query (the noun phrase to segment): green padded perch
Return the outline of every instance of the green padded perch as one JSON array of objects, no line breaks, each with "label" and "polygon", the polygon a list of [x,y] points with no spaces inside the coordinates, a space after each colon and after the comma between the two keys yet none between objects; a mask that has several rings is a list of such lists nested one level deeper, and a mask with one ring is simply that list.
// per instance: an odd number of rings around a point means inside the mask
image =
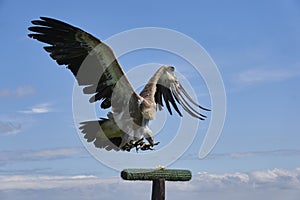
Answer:
[{"label": "green padded perch", "polygon": [[177,169],[124,169],[121,173],[121,177],[125,180],[146,180],[150,181],[151,180],[163,179],[167,181],[188,181],[192,179],[191,171],[187,170]]},{"label": "green padded perch", "polygon": [[170,169],[160,168],[158,169],[125,169],[121,172],[121,176],[124,180],[137,181],[152,181],[152,191],[151,200],[165,200],[165,181],[188,181],[192,179],[191,171],[187,170],[177,169]]}]

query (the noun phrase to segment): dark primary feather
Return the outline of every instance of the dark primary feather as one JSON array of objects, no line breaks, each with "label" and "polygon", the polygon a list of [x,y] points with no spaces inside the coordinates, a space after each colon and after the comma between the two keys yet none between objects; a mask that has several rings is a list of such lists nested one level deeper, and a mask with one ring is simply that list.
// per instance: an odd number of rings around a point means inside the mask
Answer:
[{"label": "dark primary feather", "polygon": [[74,75],[75,77],[77,74],[80,66],[89,53],[94,47],[89,44],[88,41],[79,41],[77,37],[80,33],[87,34],[88,38],[93,41],[94,44],[101,44],[100,40],[85,32],[80,29],[63,22],[54,19],[43,17],[41,17],[41,20],[33,20],[32,24],[37,25],[27,28],[34,33],[28,34],[29,37],[33,38],[50,45],[45,47],[44,48],[56,62],[60,65],[67,65]]},{"label": "dark primary feather", "polygon": [[207,111],[211,111],[212,110],[203,107],[195,102],[185,90],[179,82],[178,84],[178,88],[188,99],[191,103],[203,110]]},{"label": "dark primary feather", "polygon": [[182,107],[182,108],[192,116],[201,120],[203,120],[205,119],[201,116],[203,116],[206,117],[193,109],[193,107],[191,110],[191,106],[188,103],[183,97],[177,89],[173,89],[173,93],[177,101]]},{"label": "dark primary feather", "polygon": [[159,105],[163,106],[162,98],[163,96],[164,101],[169,112],[172,116],[172,111],[169,102],[171,103],[177,113],[181,116],[183,116],[178,108],[176,103],[174,99],[170,89],[160,84],[157,84],[156,87],[155,100]]}]

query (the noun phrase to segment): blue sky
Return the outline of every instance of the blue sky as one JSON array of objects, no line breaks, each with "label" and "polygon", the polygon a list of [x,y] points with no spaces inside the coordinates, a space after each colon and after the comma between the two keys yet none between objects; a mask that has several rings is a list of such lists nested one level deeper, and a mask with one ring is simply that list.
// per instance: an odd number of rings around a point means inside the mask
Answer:
[{"label": "blue sky", "polygon": [[[201,124],[202,128],[186,153],[168,168],[190,168],[193,173],[193,182],[183,184],[167,183],[168,197],[175,199],[183,195],[190,195],[190,199],[204,198],[217,199],[220,193],[224,199],[283,199],[294,199],[299,196],[300,180],[299,114],[300,56],[300,2],[295,0],[281,1],[195,1],[181,3],[154,1],[149,2],[133,1],[128,2],[106,1],[67,2],[55,1],[48,2],[32,1],[2,1],[0,3],[1,46],[0,103],[0,199],[19,199],[25,194],[28,199],[38,199],[50,192],[60,198],[88,199],[90,192],[101,190],[106,199],[114,199],[111,191],[124,193],[126,197],[133,195],[132,200],[148,195],[143,191],[150,192],[150,183],[139,184],[120,181],[118,172],[107,167],[98,162],[85,150],[74,127],[72,108],[72,94],[74,79],[69,71],[57,66],[42,48],[43,45],[27,37],[30,21],[41,16],[48,16],[63,20],[81,28],[103,40],[113,35],[133,28],[152,27],[160,27],[172,29],[188,35],[204,47],[218,67],[225,85],[227,100],[227,112],[225,124],[219,141],[209,156],[203,160],[197,159],[198,151],[203,139],[203,130],[208,127],[209,119]],[[182,60],[162,52],[149,51],[133,52],[119,59],[126,72],[137,65],[148,63],[166,63],[174,65],[183,75],[188,73]],[[209,106],[209,98],[206,87],[192,81],[193,87],[200,88],[199,102]],[[141,189],[134,195],[130,191],[131,184],[135,184]],[[41,181],[46,186],[38,186]]]}]

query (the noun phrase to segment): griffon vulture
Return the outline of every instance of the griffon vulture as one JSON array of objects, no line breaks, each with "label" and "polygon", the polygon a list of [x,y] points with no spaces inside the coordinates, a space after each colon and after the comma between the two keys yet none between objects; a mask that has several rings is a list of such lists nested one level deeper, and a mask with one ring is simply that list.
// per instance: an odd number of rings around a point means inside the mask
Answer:
[{"label": "griffon vulture", "polygon": [[[49,45],[44,48],[59,65],[65,65],[73,74],[76,78],[79,85],[84,86],[83,90],[84,94],[91,94],[90,103],[101,101],[100,108],[105,109],[111,108],[107,115],[107,118],[100,118],[99,120],[82,122],[79,128],[88,142],[93,142],[96,147],[108,150],[121,150],[129,151],[133,148],[144,150],[152,150],[159,142],[154,142],[152,131],[148,127],[149,121],[154,119],[158,108],[160,111],[164,105],[172,116],[171,104],[179,116],[182,116],[181,112],[177,106],[177,102],[190,115],[203,121],[206,116],[198,112],[192,105],[206,111],[210,110],[197,104],[190,96],[182,86],[174,74],[174,67],[170,66],[164,66],[160,67],[147,83],[142,91],[138,94],[131,85],[118,61],[110,47],[92,35],[78,28],[64,22],[54,19],[46,17],[40,17],[40,19],[32,21],[33,26],[28,28],[31,33],[27,36]],[[147,142],[143,142],[145,138]]]}]

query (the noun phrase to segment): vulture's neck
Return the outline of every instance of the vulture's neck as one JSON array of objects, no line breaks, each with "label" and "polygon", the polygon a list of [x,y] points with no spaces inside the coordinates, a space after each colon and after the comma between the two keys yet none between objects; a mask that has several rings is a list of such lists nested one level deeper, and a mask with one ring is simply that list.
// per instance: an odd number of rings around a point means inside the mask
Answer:
[{"label": "vulture's neck", "polygon": [[156,72],[150,79],[146,85],[145,86],[143,90],[141,91],[140,96],[147,100],[149,100],[155,102],[154,98],[156,90],[156,85],[159,79],[163,73],[164,71],[164,67],[160,67]]}]

